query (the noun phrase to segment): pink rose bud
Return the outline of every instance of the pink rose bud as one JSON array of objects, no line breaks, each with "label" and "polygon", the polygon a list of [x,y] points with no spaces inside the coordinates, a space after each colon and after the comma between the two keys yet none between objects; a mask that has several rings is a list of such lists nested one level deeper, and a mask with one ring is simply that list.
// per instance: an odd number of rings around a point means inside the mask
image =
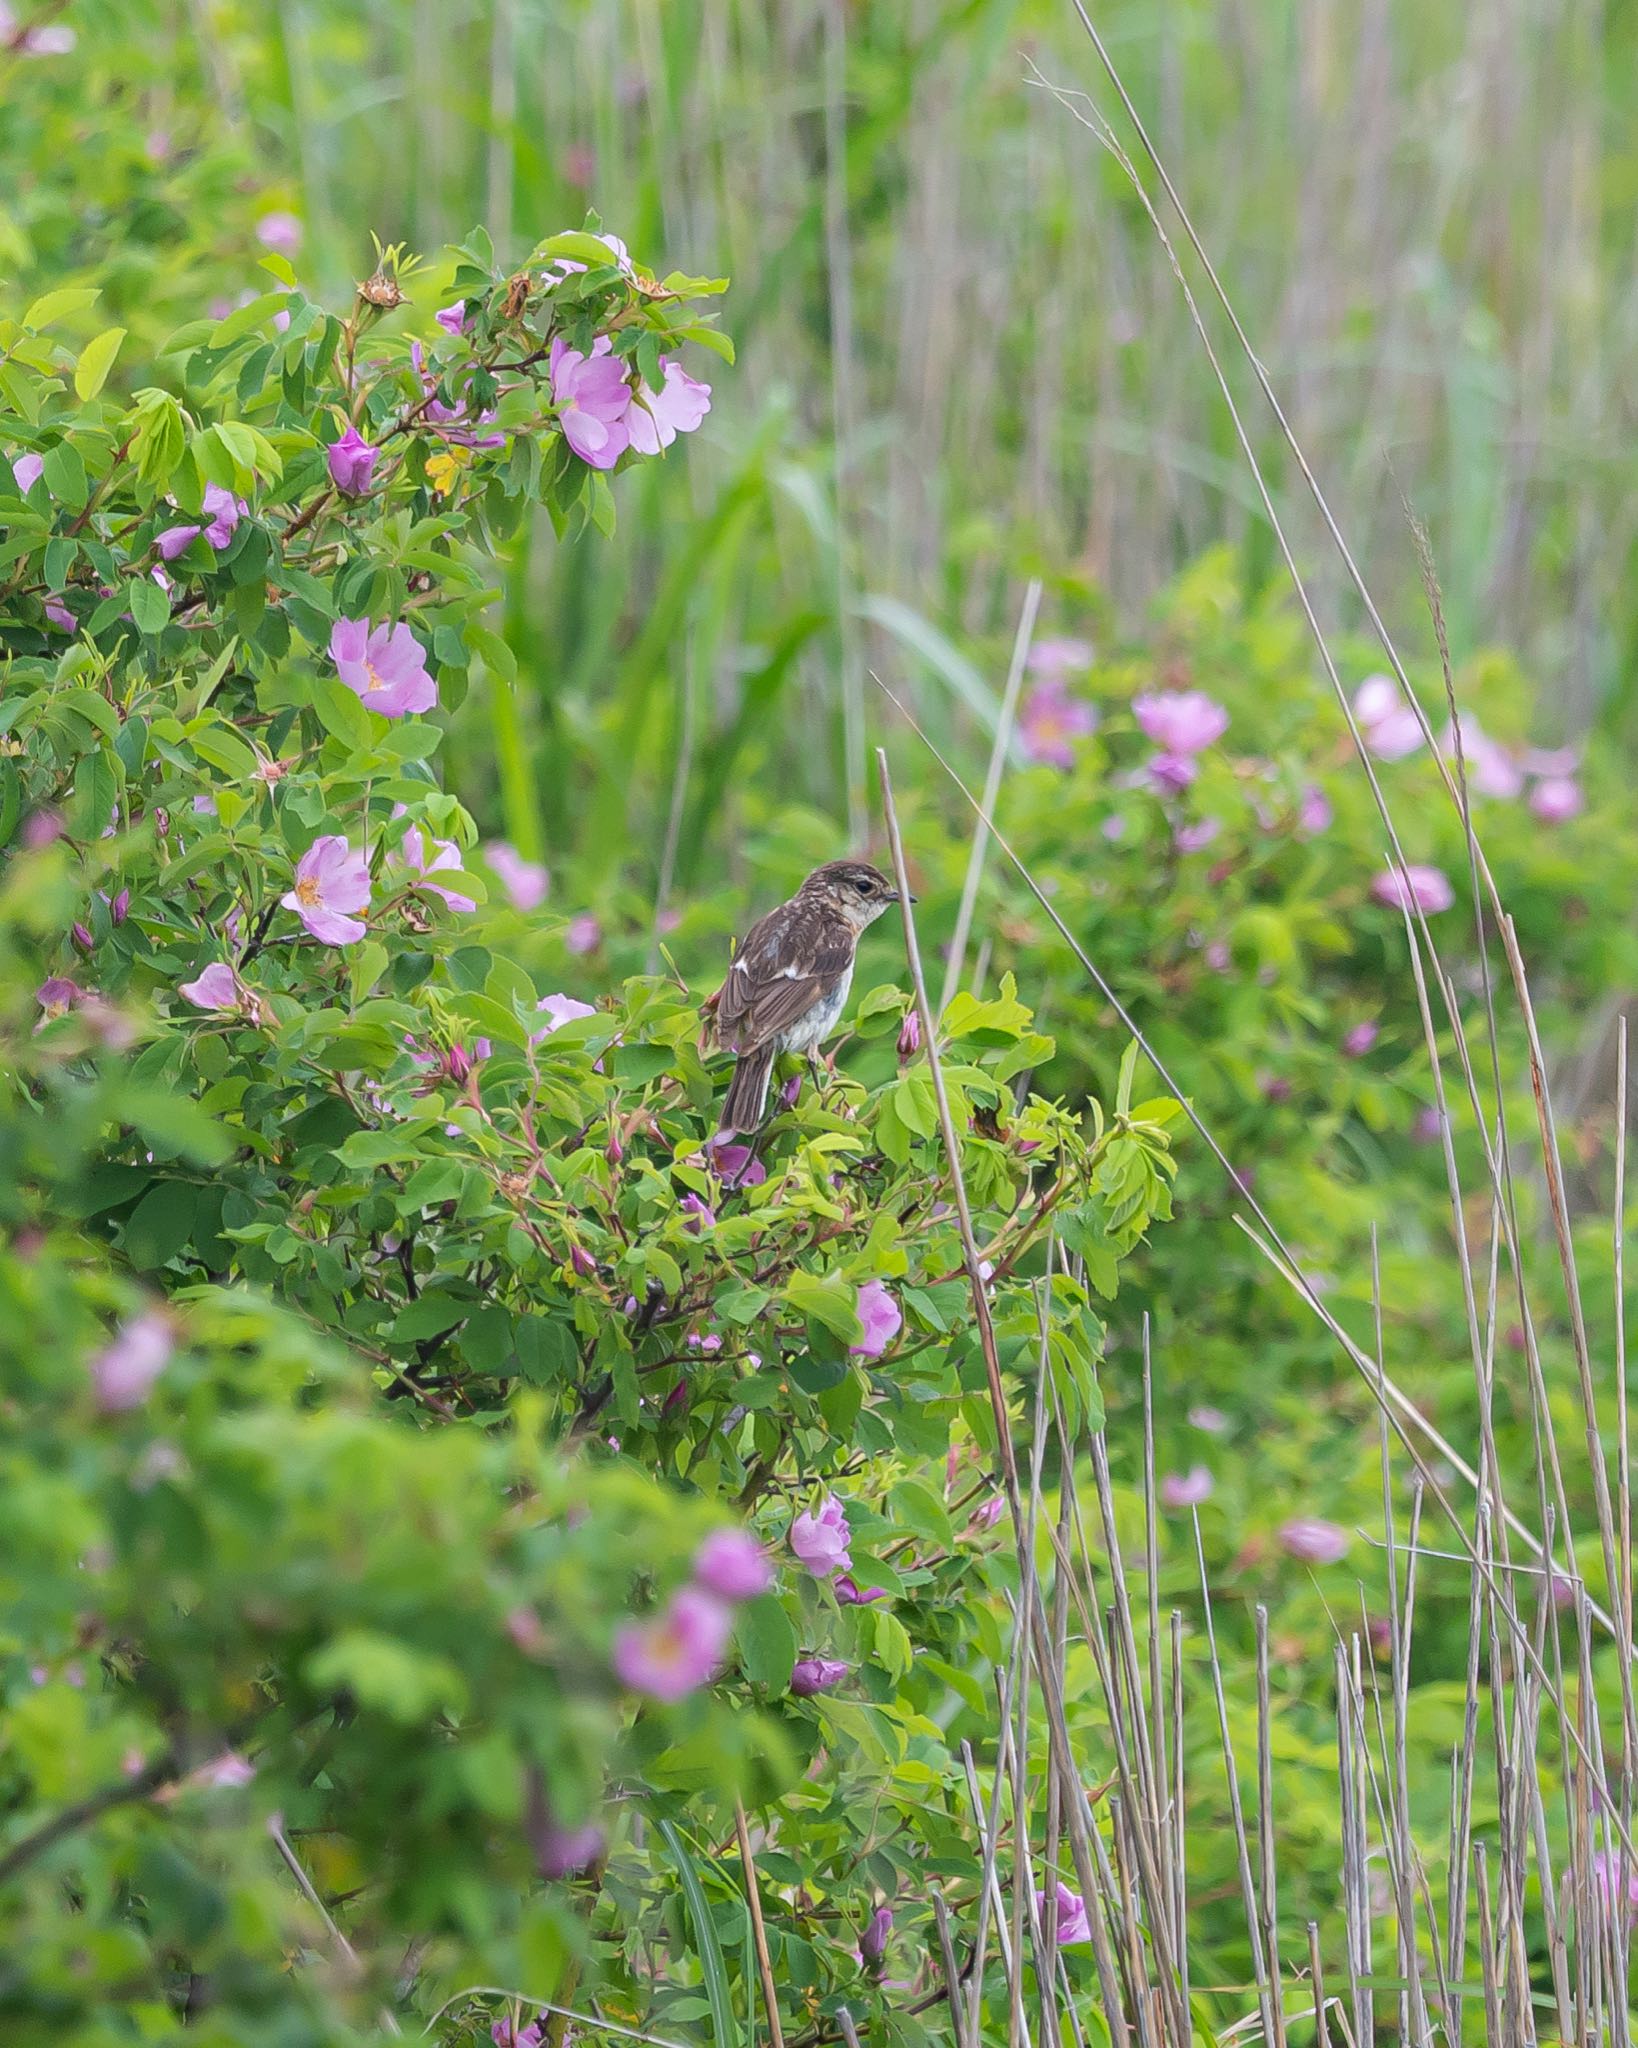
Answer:
[{"label": "pink rose bud", "polygon": [[844,1660],[811,1657],[798,1660],[794,1666],[788,1688],[795,1697],[809,1697],[832,1688],[846,1676],[849,1667]]},{"label": "pink rose bud", "polygon": [[919,1012],[913,1008],[904,1017],[897,1043],[897,1051],[901,1060],[910,1058],[919,1050],[921,1042],[921,1024]]},{"label": "pink rose bud", "polygon": [[111,907],[111,921],[116,928],[124,922],[129,912],[130,902],[130,888],[122,888],[114,897]]},{"label": "pink rose bud", "polygon": [[697,1585],[723,1599],[735,1602],[752,1598],[770,1589],[775,1575],[766,1553],[753,1536],[741,1529],[723,1528],[705,1537],[694,1559],[694,1575]]},{"label": "pink rose bud", "polygon": [[596,1263],[591,1254],[579,1245],[572,1245],[570,1255],[571,1265],[576,1274],[584,1278],[595,1278],[597,1269]]},{"label": "pink rose bud", "polygon": [[892,1909],[884,1905],[876,1910],[860,1939],[860,1954],[865,1963],[873,1968],[882,1962],[893,1923]]},{"label": "pink rose bud", "polygon": [[76,947],[88,954],[93,948],[94,942],[91,932],[83,922],[75,921],[71,928],[71,938]]}]

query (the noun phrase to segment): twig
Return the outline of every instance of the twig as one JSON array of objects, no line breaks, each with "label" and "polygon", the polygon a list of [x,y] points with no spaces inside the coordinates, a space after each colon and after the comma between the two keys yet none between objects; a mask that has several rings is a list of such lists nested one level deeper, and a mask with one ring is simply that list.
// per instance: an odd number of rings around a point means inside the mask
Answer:
[{"label": "twig", "polygon": [[[750,1914],[758,1967],[768,2019],[769,2032],[772,2048],[784,2048],[777,1992],[759,1895],[759,1883],[742,1801],[735,1796],[735,1829],[745,1880],[746,1896]],[[844,2012],[839,2015],[850,2035],[851,2023]]]}]

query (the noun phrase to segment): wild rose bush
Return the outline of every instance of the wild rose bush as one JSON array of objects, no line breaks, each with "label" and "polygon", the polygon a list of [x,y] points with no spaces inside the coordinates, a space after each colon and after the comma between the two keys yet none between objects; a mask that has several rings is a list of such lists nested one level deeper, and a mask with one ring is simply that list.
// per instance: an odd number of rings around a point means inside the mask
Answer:
[{"label": "wild rose bush", "polygon": [[[432,764],[474,661],[505,680],[510,656],[490,626],[495,550],[533,502],[563,529],[613,520],[611,476],[700,426],[710,394],[678,352],[728,347],[692,307],[715,283],[654,276],[596,230],[552,237],[509,273],[472,237],[436,320],[401,303],[418,266],[388,250],[344,317],[307,299],[278,255],[255,302],[180,332],[128,398],[110,393],[111,342],[58,343],[50,298],[4,322],[0,1002],[4,1039],[5,1661],[0,1667],[0,1912],[15,1965],[0,1984],[8,2041],[105,2040],[141,2011],[146,2038],[342,2042],[431,2021],[447,2040],[531,2034],[532,2001],[596,1993],[645,2022],[686,2028],[724,1985],[743,2002],[753,1959],[721,1912],[740,1892],[718,1856],[740,1797],[755,1816],[787,2023],[884,2000],[895,1956],[929,1944],[922,1862],[971,1840],[957,1743],[983,1734],[1005,1610],[995,1431],[925,1055],[899,983],[870,986],[852,1005],[852,1051],[822,1089],[795,1074],[757,1146],[710,1147],[724,1074],[702,1049],[700,1002],[722,965],[556,988],[517,962],[539,898],[529,866],[490,849]],[[1169,1197],[1171,1102],[1066,1108],[1027,1084],[1054,1051],[1011,984],[948,1008],[939,1035],[1009,1388],[1046,1373],[1071,1427],[1099,1417],[1100,1300]]]}]

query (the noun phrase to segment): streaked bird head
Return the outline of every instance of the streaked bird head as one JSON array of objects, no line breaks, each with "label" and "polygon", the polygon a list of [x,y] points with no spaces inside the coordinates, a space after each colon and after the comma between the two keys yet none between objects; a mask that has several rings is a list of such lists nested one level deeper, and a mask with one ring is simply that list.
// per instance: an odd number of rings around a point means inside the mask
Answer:
[{"label": "streaked bird head", "polygon": [[823,864],[807,877],[799,893],[801,898],[823,901],[836,909],[861,932],[900,899],[890,879],[868,863],[850,860],[840,860]]}]

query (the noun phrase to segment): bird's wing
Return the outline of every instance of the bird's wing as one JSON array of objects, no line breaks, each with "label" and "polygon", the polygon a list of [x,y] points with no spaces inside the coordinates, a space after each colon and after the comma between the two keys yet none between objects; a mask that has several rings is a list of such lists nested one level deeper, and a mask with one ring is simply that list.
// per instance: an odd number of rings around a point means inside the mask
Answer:
[{"label": "bird's wing", "polygon": [[792,1026],[833,989],[852,961],[856,936],[844,920],[823,906],[793,901],[770,912],[752,928],[736,955],[716,1004],[716,1029],[719,1042],[730,1050],[745,1051],[764,1044]]}]

